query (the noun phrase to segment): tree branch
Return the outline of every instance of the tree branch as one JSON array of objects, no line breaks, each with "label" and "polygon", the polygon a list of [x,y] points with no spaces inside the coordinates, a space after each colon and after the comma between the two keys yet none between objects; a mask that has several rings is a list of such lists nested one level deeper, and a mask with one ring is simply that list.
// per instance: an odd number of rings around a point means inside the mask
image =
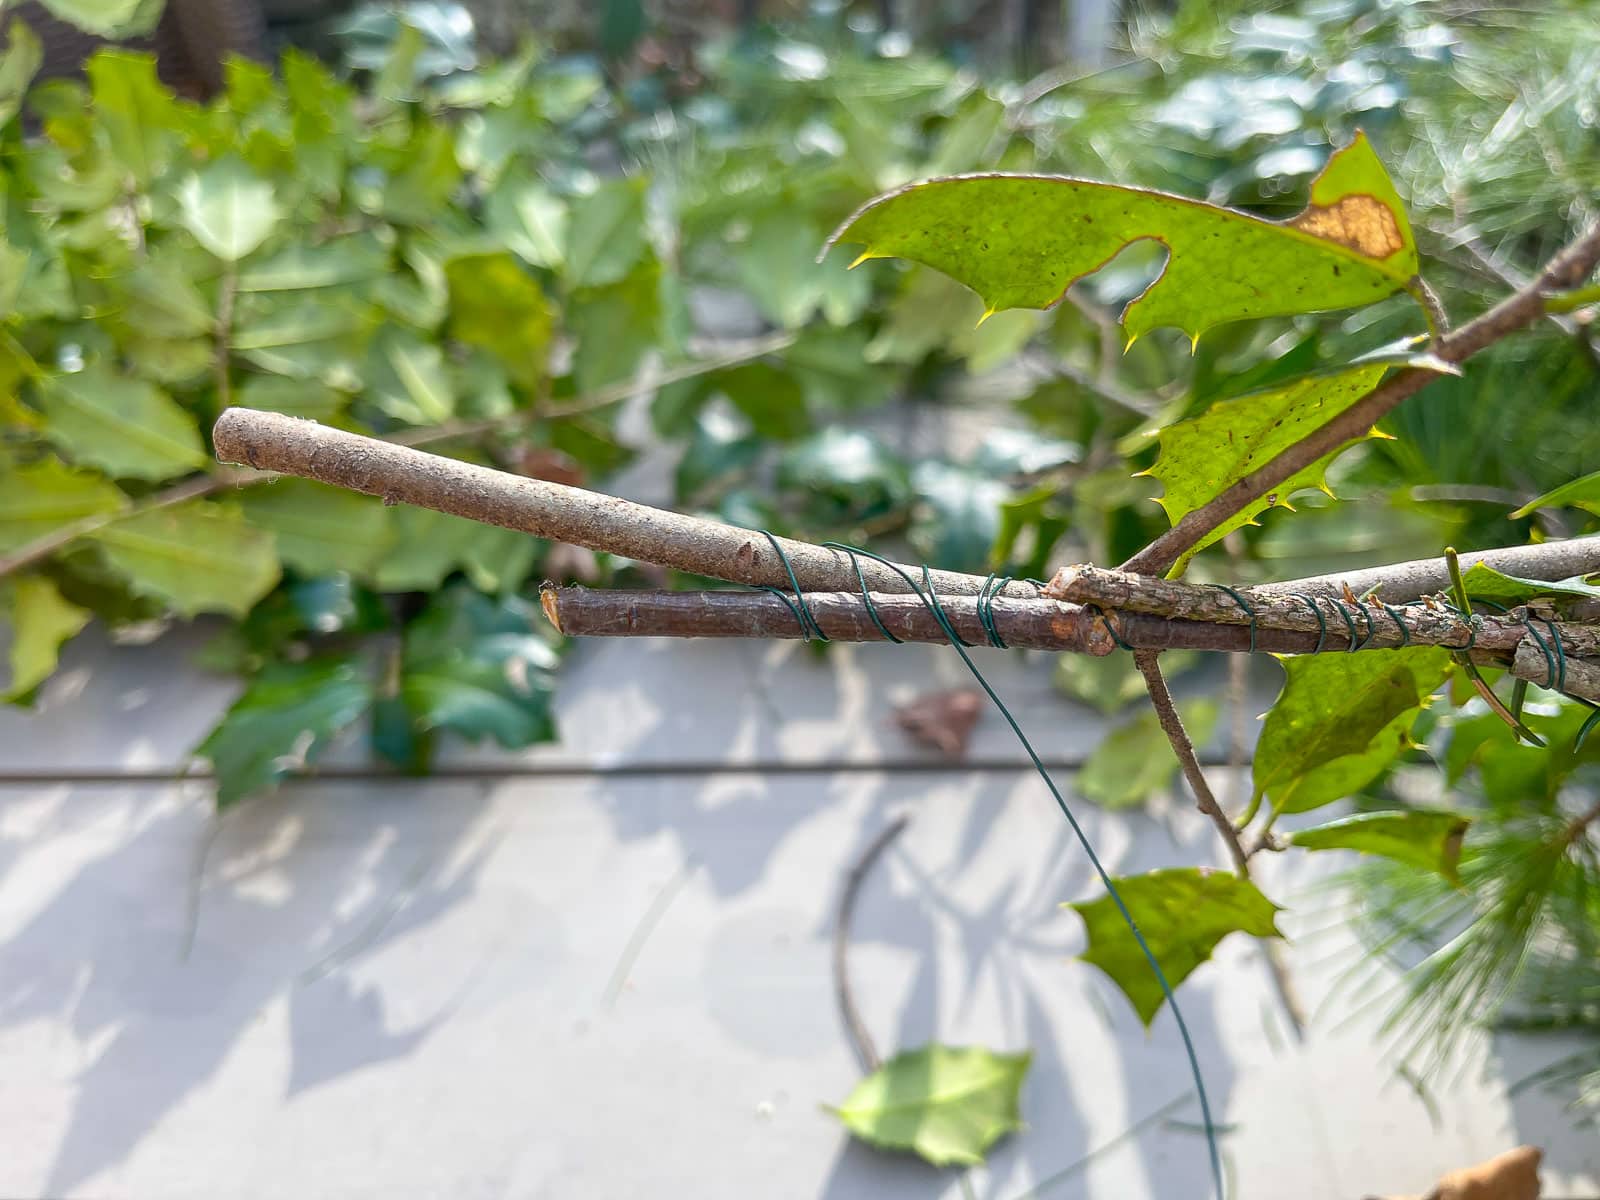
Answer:
[{"label": "tree branch", "polygon": [[[668,385],[760,357],[793,343],[791,334],[753,342],[736,351],[673,368],[647,380],[619,383],[573,399],[566,404],[538,411],[519,411],[508,415],[467,422],[460,421],[410,430],[383,439],[396,445],[417,446],[511,430],[535,420],[564,418],[599,409]],[[234,487],[255,485],[278,477],[273,473],[230,469],[192,477],[116,511],[89,516],[59,528],[0,557],[0,578],[43,560],[75,540],[133,516],[183,503]]]},{"label": "tree branch", "polygon": [[[1208,533],[1298,473],[1344,445],[1365,436],[1383,416],[1438,377],[1435,372],[1414,368],[1395,374],[1344,411],[1185,517],[1123,564],[1123,570],[1162,575]],[[1448,362],[1459,363],[1511,333],[1545,316],[1545,295],[1574,288],[1584,281],[1600,259],[1600,229],[1599,225],[1557,254],[1534,281],[1469,323],[1431,343],[1432,353]]]},{"label": "tree branch", "polygon": [[[219,459],[304,477],[380,497],[389,503],[404,502],[495,525],[704,576],[756,586],[790,587],[788,572],[766,535],[577,488],[506,473],[273,413],[236,408],[221,415],[212,434]],[[778,543],[806,588],[859,589],[863,581],[874,591],[905,593],[913,585],[889,567],[809,543],[779,538]],[[929,581],[940,595],[976,595],[985,581],[977,576],[932,570]],[[1037,598],[1037,587],[1015,580],[1003,594],[1018,598]],[[902,566],[904,571],[922,583],[921,568]]]}]

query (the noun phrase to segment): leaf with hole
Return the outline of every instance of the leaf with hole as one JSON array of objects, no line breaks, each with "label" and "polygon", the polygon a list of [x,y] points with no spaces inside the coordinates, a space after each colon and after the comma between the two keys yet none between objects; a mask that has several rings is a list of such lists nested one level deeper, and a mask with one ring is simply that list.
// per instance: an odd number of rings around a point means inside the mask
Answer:
[{"label": "leaf with hole", "polygon": [[911,1151],[933,1165],[979,1165],[996,1140],[1023,1127],[1019,1110],[1020,1090],[1031,1062],[1030,1053],[1001,1054],[978,1047],[956,1047],[933,1044],[897,1054],[859,1083],[841,1105],[829,1110],[857,1137],[880,1148]]},{"label": "leaf with hole", "polygon": [[[1277,908],[1253,883],[1232,874],[1201,868],[1170,868],[1114,879],[1117,889],[1173,990],[1209,957],[1217,944],[1230,933],[1239,932],[1262,938],[1282,936],[1275,923]],[[1160,984],[1110,895],[1095,900],[1068,904],[1084,921],[1089,947],[1078,957],[1104,971],[1132,1003],[1142,1023],[1149,1026],[1165,1000]]]},{"label": "leaf with hole", "polygon": [[1130,339],[1161,326],[1174,326],[1197,338],[1207,328],[1234,320],[1364,306],[1406,288],[1418,271],[1417,249],[1399,196],[1370,143],[1359,133],[1353,142],[1335,153],[1313,185],[1310,204],[1302,214],[1280,223],[1184,197],[1117,185],[1047,176],[973,175],[914,184],[871,201],[845,222],[829,242],[864,245],[862,258],[899,257],[927,264],[977,291],[987,310],[1052,307],[1074,281],[1097,270],[1130,243],[1152,238],[1170,252],[1164,274],[1126,308],[1121,319]]},{"label": "leaf with hole", "polygon": [[1425,703],[1451,671],[1451,653],[1437,646],[1347,654],[1308,655],[1279,658],[1287,676],[1284,687],[1265,720],[1253,757],[1254,800],[1267,799],[1278,811],[1303,812],[1345,797],[1378,777],[1411,742],[1410,730]]},{"label": "leaf with hole", "polygon": [[277,785],[285,776],[314,762],[335,736],[361,718],[373,701],[372,683],[355,657],[332,657],[298,663],[270,662],[251,682],[195,752],[211,761],[216,778],[218,807],[224,808]]},{"label": "leaf with hole", "polygon": [[1453,884],[1459,884],[1458,867],[1465,834],[1471,823],[1469,818],[1453,812],[1415,809],[1409,810],[1362,813],[1293,833],[1288,839],[1291,844],[1307,850],[1343,849],[1379,856],[1438,873]]}]

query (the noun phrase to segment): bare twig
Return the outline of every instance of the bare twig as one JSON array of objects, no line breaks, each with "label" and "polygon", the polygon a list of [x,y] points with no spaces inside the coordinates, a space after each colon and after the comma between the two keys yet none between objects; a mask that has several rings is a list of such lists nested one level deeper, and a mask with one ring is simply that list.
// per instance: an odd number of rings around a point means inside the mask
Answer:
[{"label": "bare twig", "polygon": [[[234,408],[219,418],[213,433],[218,458],[308,478],[384,498],[385,502],[406,502],[471,519],[704,576],[758,586],[788,587],[789,575],[773,544],[762,534],[552,482],[509,474],[273,413]],[[843,589],[867,586],[883,592],[909,592],[913,584],[892,569],[863,558],[857,567],[848,554],[780,537],[777,542],[806,587]],[[985,582],[980,577],[934,570],[928,580],[940,595],[975,595]],[[1035,586],[1016,580],[1004,594],[1022,599],[1038,596]]]},{"label": "bare twig", "polygon": [[[598,409],[670,384],[726,368],[781,349],[794,340],[789,335],[760,341],[720,356],[673,368],[648,379],[616,384],[573,399],[562,406],[540,412],[521,411],[496,418],[467,422],[454,422],[406,431],[385,439],[397,445],[417,446],[511,430],[536,419],[558,419]],[[43,560],[79,538],[129,518],[237,487],[265,483],[278,476],[272,472],[227,469],[185,480],[123,508],[86,517],[55,530],[0,557],[0,578]]]},{"label": "bare twig", "polygon": [[848,969],[848,947],[853,910],[864,879],[877,860],[909,824],[909,816],[899,815],[878,833],[847,872],[838,907],[832,945],[832,962],[836,1000],[841,1018],[862,1069],[869,1073],[877,1070],[883,1063],[855,1000]]},{"label": "bare twig", "polygon": [[1247,856],[1231,821],[1218,803],[1206,779],[1192,742],[1183,726],[1158,661],[1159,651],[1138,650],[1133,653],[1134,662],[1144,678],[1160,724],[1173,747],[1200,811],[1212,821],[1229,852],[1237,872],[1242,878],[1248,878],[1249,872]]},{"label": "bare twig", "polygon": [[[1298,473],[1344,445],[1362,437],[1386,414],[1438,377],[1434,371],[1414,368],[1400,371],[1337,416],[1227,488],[1209,502],[1185,515],[1171,528],[1122,565],[1125,570],[1151,574],[1165,573],[1208,533]],[[1545,315],[1545,295],[1580,285],[1600,260],[1600,225],[1557,254],[1534,281],[1481,316],[1433,342],[1433,352],[1446,362],[1458,363]]]}]

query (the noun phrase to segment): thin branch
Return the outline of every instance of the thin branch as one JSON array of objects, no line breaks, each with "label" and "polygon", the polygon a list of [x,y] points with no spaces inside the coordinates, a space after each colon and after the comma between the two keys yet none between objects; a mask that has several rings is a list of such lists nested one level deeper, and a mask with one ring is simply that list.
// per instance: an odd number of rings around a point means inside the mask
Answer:
[{"label": "thin branch", "polygon": [[[1318,597],[1339,597],[1347,586],[1355,595],[1364,595],[1375,590],[1387,603],[1400,604],[1448,590],[1452,581],[1443,555],[1426,559],[1258,585],[1255,592],[1283,595],[1303,593]],[[1553,581],[1600,572],[1600,535],[1589,536],[1459,554],[1459,561],[1464,569],[1481,563],[1503,573],[1526,579]]]},{"label": "thin branch", "polygon": [[876,1071],[883,1063],[855,1000],[848,969],[848,946],[854,906],[865,878],[877,860],[909,824],[909,816],[901,815],[895,818],[874,837],[847,872],[838,907],[832,943],[832,963],[835,993],[840,1016],[862,1069],[868,1073]]},{"label": "thin branch", "polygon": [[[1240,840],[1239,833],[1216,799],[1178,712],[1159,664],[1157,651],[1140,650],[1134,652],[1133,659],[1143,677],[1160,725],[1172,747],[1199,809],[1212,823],[1228,851],[1240,879],[1250,879],[1249,857]],[[1298,1039],[1303,1040],[1306,1026],[1304,1011],[1285,962],[1272,945],[1264,945],[1267,962],[1286,1015]]]},{"label": "thin branch", "polygon": [[[753,343],[735,352],[670,369],[649,379],[617,384],[573,399],[561,407],[540,412],[521,411],[500,417],[468,422],[455,422],[402,432],[384,440],[396,445],[416,446],[510,430],[537,419],[555,419],[592,411],[679,382],[757,358],[790,344],[793,336],[785,335]],[[75,540],[126,519],[233,488],[267,482],[277,477],[276,473],[229,469],[191,478],[112,512],[95,514],[56,529],[0,558],[0,578],[43,560]]]},{"label": "thin branch", "polygon": [[[1398,372],[1351,406],[1186,516],[1122,565],[1124,570],[1163,575],[1208,533],[1298,473],[1343,446],[1365,436],[1378,421],[1437,377],[1434,371],[1414,368]],[[1600,259],[1600,229],[1598,225],[1554,257],[1536,280],[1477,318],[1433,343],[1433,352],[1444,361],[1457,364],[1545,315],[1545,296],[1581,285]]]},{"label": "thin branch", "polygon": [[1248,859],[1233,824],[1219,804],[1207,781],[1192,742],[1183,725],[1160,666],[1158,651],[1138,650],[1133,653],[1133,660],[1144,679],[1160,724],[1177,756],[1184,775],[1194,795],[1197,807],[1213,823],[1229,852],[1240,878],[1249,878]]},{"label": "thin branch", "polygon": [[[237,408],[222,414],[213,431],[218,458],[308,478],[380,497],[390,503],[404,502],[685,572],[757,586],[790,587],[789,573],[771,541],[762,534],[565,485],[514,475],[273,413]],[[775,541],[806,587],[842,589],[866,587],[885,592],[910,592],[914,585],[891,568],[863,558],[858,566],[843,552],[781,537]],[[933,570],[926,581],[941,595],[975,595],[985,582],[981,577]],[[1008,585],[1006,596],[1037,598],[1037,588],[1019,580]],[[920,568],[905,566],[904,571],[922,583]]]}]

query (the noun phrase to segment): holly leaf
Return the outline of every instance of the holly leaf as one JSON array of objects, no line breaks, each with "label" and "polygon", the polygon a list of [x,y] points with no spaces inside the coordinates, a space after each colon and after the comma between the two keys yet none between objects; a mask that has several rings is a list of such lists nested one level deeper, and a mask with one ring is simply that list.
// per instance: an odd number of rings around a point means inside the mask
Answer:
[{"label": "holly leaf", "polygon": [[50,440],[77,462],[101,468],[112,476],[161,481],[202,467],[209,461],[193,417],[165,392],[149,382],[121,377],[100,364],[76,373],[51,377],[40,388],[38,402],[47,419],[45,431]]},{"label": "holly leaf", "polygon": [[927,264],[976,290],[988,310],[1052,307],[1072,283],[1098,269],[1130,243],[1148,238],[1165,244],[1170,255],[1163,275],[1123,311],[1122,322],[1131,340],[1156,327],[1176,326],[1196,340],[1205,329],[1234,320],[1363,306],[1405,288],[1418,272],[1417,252],[1405,212],[1392,183],[1369,142],[1361,135],[1333,155],[1314,184],[1308,209],[1281,223],[1184,197],[1130,187],[1055,177],[999,174],[957,177],[918,183],[874,199],[846,220],[830,241],[865,245],[861,258],[900,257]]},{"label": "holly leaf", "polygon": [[[1235,931],[1258,937],[1282,937],[1275,923],[1276,906],[1249,881],[1232,874],[1201,868],[1169,868],[1114,880],[1117,889],[1169,983],[1174,989],[1208,958],[1222,938]],[[1162,988],[1110,895],[1096,900],[1067,904],[1083,918],[1089,946],[1079,957],[1104,971],[1132,1003],[1142,1022],[1149,1027],[1165,999]]]},{"label": "holly leaf", "polygon": [[1600,472],[1596,472],[1568,482],[1538,497],[1508,515],[1513,519],[1527,517],[1540,508],[1565,506],[1576,507],[1595,514],[1600,514]]},{"label": "holly leaf", "polygon": [[23,20],[13,19],[6,26],[8,40],[6,49],[0,56],[0,127],[5,127],[16,115],[29,86],[43,61],[43,53],[40,40]]},{"label": "holly leaf", "polygon": [[1022,1127],[1019,1109],[1020,1089],[1031,1062],[1031,1053],[1001,1054],[977,1047],[954,1047],[932,1044],[896,1055],[857,1085],[841,1106],[829,1109],[854,1135],[873,1145],[888,1149],[909,1150],[933,1165],[979,1165],[997,1139]]},{"label": "holly leaf", "polygon": [[1267,715],[1255,751],[1253,764],[1254,800],[1269,799],[1276,810],[1304,812],[1347,796],[1376,778],[1411,743],[1410,730],[1428,697],[1442,684],[1451,669],[1450,651],[1439,647],[1414,647],[1389,651],[1342,655],[1308,655],[1280,658],[1287,678],[1279,697]]},{"label": "holly leaf", "polygon": [[[1137,807],[1168,785],[1179,764],[1154,712],[1147,710],[1112,731],[1101,740],[1078,773],[1075,784],[1076,792],[1095,804],[1113,811]],[[1195,700],[1181,705],[1180,714],[1192,740],[1198,745],[1209,739],[1216,725],[1218,706],[1213,700]]]},{"label": "holly leaf", "polygon": [[180,615],[190,617],[202,612],[220,612],[242,617],[279,580],[279,565],[271,534],[251,527],[237,507],[197,500],[124,518],[89,535],[98,542],[107,561],[123,576],[135,593],[158,599]]},{"label": "holly leaf", "polygon": [[1457,870],[1464,836],[1471,823],[1469,819],[1452,811],[1414,810],[1362,813],[1293,833],[1288,841],[1308,851],[1341,849],[1376,855],[1438,873],[1455,886],[1460,884]]},{"label": "holly leaf", "polygon": [[91,617],[90,611],[67,602],[49,579],[34,575],[24,575],[0,587],[0,613],[5,613],[9,627],[9,676],[0,686],[0,700],[15,701],[25,698],[55,670],[60,646],[80,631]]},{"label": "holly leaf", "polygon": [[386,553],[365,576],[381,592],[433,591],[451,574],[459,568],[480,589],[493,593],[516,588],[527,576],[543,543],[528,535],[425,509],[400,506],[389,515],[394,536]]},{"label": "holly leaf", "polygon": [[[1163,482],[1164,494],[1158,500],[1173,525],[1356,403],[1377,385],[1390,365],[1443,367],[1429,356],[1401,354],[1304,376],[1281,386],[1218,402],[1201,415],[1163,428],[1159,434],[1159,456],[1145,473]],[[1256,523],[1257,516],[1271,507],[1293,508],[1288,499],[1297,491],[1313,488],[1326,492],[1325,470],[1350,442],[1288,478],[1276,491],[1258,499],[1209,532],[1174,565],[1171,575],[1179,575],[1193,555],[1238,528]]]},{"label": "holly leaf", "polygon": [[186,177],[179,187],[180,220],[202,246],[224,262],[236,262],[258,248],[271,234],[281,215],[271,183],[259,176],[239,160],[230,158],[215,162]]},{"label": "holly leaf", "polygon": [[569,216],[566,204],[518,163],[498,182],[485,203],[485,222],[491,234],[531,266],[559,270],[563,263]]},{"label": "holly leaf", "polygon": [[106,134],[112,155],[138,185],[147,186],[168,168],[177,139],[178,120],[174,96],[157,78],[155,58],[148,54],[103,49],[89,59],[86,68],[96,115]]},{"label": "holly leaf", "polygon": [[381,277],[391,270],[389,252],[373,233],[361,234],[333,239],[316,245],[298,244],[291,245],[240,271],[237,287],[240,292],[296,291],[367,282]]},{"label": "holly leaf", "polygon": [[515,595],[496,600],[469,588],[457,586],[440,593],[405,632],[400,693],[416,733],[448,730],[475,742],[489,736],[507,750],[555,739],[556,731],[550,704],[558,651],[533,630],[540,627],[534,607]]},{"label": "holly leaf", "polygon": [[378,499],[300,479],[288,479],[257,486],[245,492],[240,502],[249,524],[273,534],[278,555],[284,563],[307,576],[321,576],[345,570],[359,574],[370,570],[388,551],[395,537],[389,521],[390,513]]},{"label": "holly leaf", "polygon": [[1480,562],[1472,565],[1463,575],[1463,582],[1469,597],[1493,601],[1508,606],[1516,606],[1541,597],[1577,597],[1600,600],[1600,587],[1582,576],[1556,581],[1531,580],[1508,575]]},{"label": "holly leaf", "polygon": [[530,387],[544,376],[554,317],[553,308],[538,283],[510,253],[502,253],[454,259],[446,268],[450,301],[450,336],[466,344],[480,346],[501,361],[514,379]]},{"label": "holly leaf", "polygon": [[383,412],[400,421],[414,425],[437,424],[454,415],[456,406],[454,387],[445,363],[442,346],[398,325],[388,325],[371,342],[366,373],[367,383],[371,398]]},{"label": "holly leaf", "polygon": [[110,39],[117,39],[144,35],[154,30],[165,4],[165,0],[41,0],[44,8],[54,16],[91,34]]},{"label": "holly leaf", "polygon": [[645,202],[648,181],[640,176],[606,183],[574,205],[567,231],[565,258],[565,275],[567,283],[574,288],[598,287],[617,283],[628,277],[644,256],[647,247]]},{"label": "holly leaf", "polygon": [[0,471],[0,552],[14,550],[85,518],[115,511],[127,505],[127,498],[117,487],[99,475],[71,468],[55,458],[44,458],[32,464]]},{"label": "holly leaf", "polygon": [[362,716],[372,704],[373,688],[364,671],[353,658],[336,656],[299,663],[271,662],[253,680],[195,752],[211,761],[217,782],[217,805],[222,808],[272,787],[288,774],[314,762],[332,739]]}]

